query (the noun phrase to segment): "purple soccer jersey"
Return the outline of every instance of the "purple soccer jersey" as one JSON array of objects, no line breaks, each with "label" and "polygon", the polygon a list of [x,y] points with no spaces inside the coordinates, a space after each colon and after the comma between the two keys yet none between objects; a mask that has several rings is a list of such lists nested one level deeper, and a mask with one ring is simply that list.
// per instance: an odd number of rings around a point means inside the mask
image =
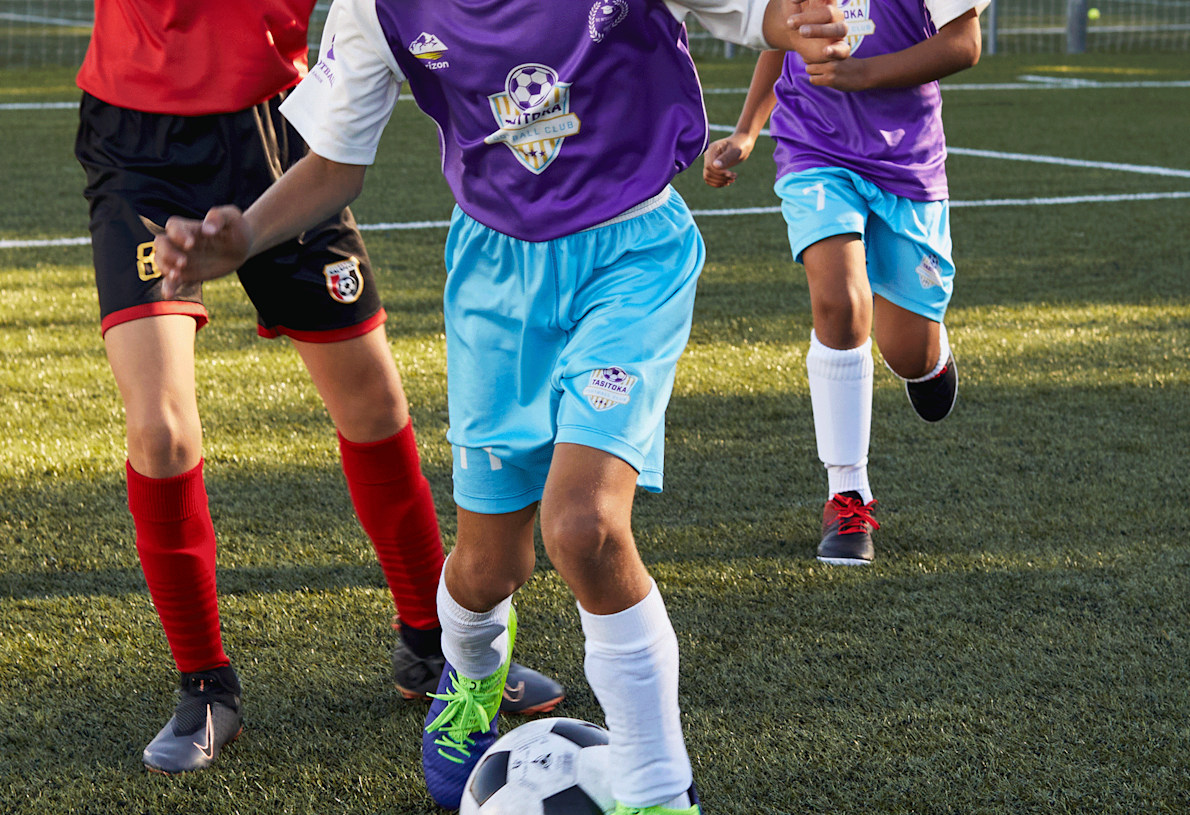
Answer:
[{"label": "purple soccer jersey", "polygon": [[[775,89],[779,101],[771,119],[771,132],[776,141],[777,176],[816,167],[839,167],[852,170],[888,192],[917,201],[944,200],[949,197],[945,170],[946,148],[941,115],[941,95],[937,81],[914,87],[848,92],[811,85],[800,56],[789,51]],[[860,58],[900,51],[932,36],[936,30],[923,0],[838,0],[848,22],[853,55]]]},{"label": "purple soccer jersey", "polygon": [[477,4],[450,0],[376,0],[380,28],[419,106],[437,123],[440,133],[444,175],[461,209],[481,223],[518,239],[542,241],[577,232],[612,218],[662,191],[675,175],[697,159],[706,145],[707,127],[699,81],[688,50],[685,29],[660,0],[507,0]]}]

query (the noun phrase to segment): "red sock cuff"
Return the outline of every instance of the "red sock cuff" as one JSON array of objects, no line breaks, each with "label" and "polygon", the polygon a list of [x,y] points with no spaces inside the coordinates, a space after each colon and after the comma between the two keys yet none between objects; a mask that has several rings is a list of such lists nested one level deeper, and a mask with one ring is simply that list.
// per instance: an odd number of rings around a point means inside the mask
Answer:
[{"label": "red sock cuff", "polygon": [[390,437],[374,442],[353,442],[338,434],[341,455],[344,469],[352,480],[360,484],[375,485],[404,480],[420,474],[420,460],[411,419],[402,430]]},{"label": "red sock cuff", "polygon": [[185,520],[208,510],[208,499],[203,480],[203,459],[192,469],[176,476],[160,479],[147,477],[138,472],[126,461],[129,507],[134,516],[156,523],[173,523]]}]

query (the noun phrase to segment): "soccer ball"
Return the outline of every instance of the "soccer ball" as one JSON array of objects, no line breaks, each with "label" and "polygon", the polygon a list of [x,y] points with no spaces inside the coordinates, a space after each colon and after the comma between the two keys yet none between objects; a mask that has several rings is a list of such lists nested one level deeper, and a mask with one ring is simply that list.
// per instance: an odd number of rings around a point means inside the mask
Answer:
[{"label": "soccer ball", "polygon": [[544,100],[553,89],[557,81],[557,73],[548,67],[538,64],[526,64],[513,69],[509,74],[506,81],[506,89],[508,94],[521,110],[529,110]]},{"label": "soccer ball", "polygon": [[467,781],[458,815],[602,815],[614,809],[609,772],[610,749],[608,731],[591,723],[569,718],[543,718],[520,726],[498,739],[479,761]]}]

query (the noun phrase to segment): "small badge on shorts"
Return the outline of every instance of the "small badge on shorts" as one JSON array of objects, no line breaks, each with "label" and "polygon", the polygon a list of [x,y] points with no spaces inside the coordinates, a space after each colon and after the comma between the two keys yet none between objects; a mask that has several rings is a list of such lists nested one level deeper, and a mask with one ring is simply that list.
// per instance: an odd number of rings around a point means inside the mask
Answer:
[{"label": "small badge on shorts", "polygon": [[329,294],[335,301],[346,304],[353,303],[358,300],[363,291],[363,280],[358,259],[354,256],[348,259],[324,266],[323,271]]},{"label": "small badge on shorts", "polygon": [[589,382],[582,392],[594,409],[600,411],[607,410],[620,404],[627,404],[630,400],[630,392],[638,379],[618,366],[594,370],[591,374]]},{"label": "small badge on shorts", "polygon": [[944,284],[941,274],[939,259],[933,255],[925,255],[916,270],[922,287],[927,289],[937,286],[941,288]]}]

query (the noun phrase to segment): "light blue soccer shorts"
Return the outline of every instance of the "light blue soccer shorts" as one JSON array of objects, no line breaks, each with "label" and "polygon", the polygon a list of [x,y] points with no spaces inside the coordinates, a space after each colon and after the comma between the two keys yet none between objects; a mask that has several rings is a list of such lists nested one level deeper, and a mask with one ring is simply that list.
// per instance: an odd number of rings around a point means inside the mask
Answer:
[{"label": "light blue soccer shorts", "polygon": [[901,307],[941,323],[953,292],[954,268],[947,201],[916,201],[889,193],[854,172],[842,168],[826,167],[786,174],[777,180],[774,188],[781,201],[781,209],[787,224],[789,241],[795,260],[801,263],[803,250],[816,242],[839,234],[858,233],[864,242],[869,280],[873,293]]},{"label": "light blue soccer shorts", "polygon": [[546,242],[527,242],[496,232],[455,209],[445,251],[448,275],[444,298],[448,362],[448,398],[455,501],[462,509],[485,514],[512,513],[541,499],[555,443],[579,444],[612,453],[638,470],[638,485],[657,492],[662,488],[665,410],[672,391],[677,361],[689,337],[696,284],[706,255],[702,239],[687,207],[677,192],[670,189],[606,224]]}]

